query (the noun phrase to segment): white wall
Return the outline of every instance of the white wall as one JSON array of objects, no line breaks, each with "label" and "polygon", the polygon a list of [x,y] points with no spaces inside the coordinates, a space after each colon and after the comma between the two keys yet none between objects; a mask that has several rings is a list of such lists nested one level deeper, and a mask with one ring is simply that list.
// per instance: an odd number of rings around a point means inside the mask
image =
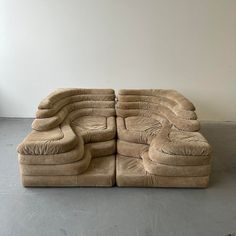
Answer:
[{"label": "white wall", "polygon": [[132,88],[170,88],[177,89],[194,102],[200,119],[215,120],[236,120],[236,0],[106,0],[7,0],[0,0],[0,116],[21,117],[32,117],[41,98],[56,88],[61,87]]}]

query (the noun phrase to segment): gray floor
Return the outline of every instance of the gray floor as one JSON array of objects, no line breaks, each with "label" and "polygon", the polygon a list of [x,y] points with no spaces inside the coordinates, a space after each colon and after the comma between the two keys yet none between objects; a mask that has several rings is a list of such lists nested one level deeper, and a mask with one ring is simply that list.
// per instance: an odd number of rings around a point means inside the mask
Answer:
[{"label": "gray floor", "polygon": [[41,236],[53,235],[90,236],[182,236],[222,236],[236,232],[236,134],[236,122],[202,122],[202,131],[214,148],[214,165],[210,188],[205,190],[189,189],[160,189],[116,188],[23,188],[20,183],[16,152],[16,146],[30,130],[31,119],[11,119],[1,118],[0,123],[0,236]]}]

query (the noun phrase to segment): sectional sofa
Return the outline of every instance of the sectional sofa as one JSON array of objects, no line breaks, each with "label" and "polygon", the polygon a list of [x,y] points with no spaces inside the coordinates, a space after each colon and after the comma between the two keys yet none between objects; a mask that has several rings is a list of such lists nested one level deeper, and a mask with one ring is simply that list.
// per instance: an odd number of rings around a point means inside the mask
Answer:
[{"label": "sectional sofa", "polygon": [[49,95],[39,104],[35,119],[32,124],[32,130],[17,148],[21,177],[24,186],[98,186],[107,187],[115,185],[122,187],[181,187],[204,188],[208,186],[212,159],[211,148],[206,139],[198,132],[200,128],[193,104],[182,95],[174,90],[120,90],[116,99],[114,90],[110,89],[59,89]]}]

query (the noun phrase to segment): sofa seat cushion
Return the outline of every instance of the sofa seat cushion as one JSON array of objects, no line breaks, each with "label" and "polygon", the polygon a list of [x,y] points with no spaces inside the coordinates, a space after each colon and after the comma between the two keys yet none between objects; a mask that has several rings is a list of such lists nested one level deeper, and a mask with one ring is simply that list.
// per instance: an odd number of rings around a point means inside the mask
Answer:
[{"label": "sofa seat cushion", "polygon": [[85,143],[98,142],[111,140],[115,138],[116,132],[116,128],[115,119],[114,117],[94,116],[81,116],[83,117],[78,117],[72,121],[71,125],[76,134],[82,135],[83,138]]},{"label": "sofa seat cushion", "polygon": [[73,125],[77,125],[81,130],[103,130],[107,128],[107,122],[106,117],[98,116],[81,116],[83,117],[78,117],[77,119],[73,121]]},{"label": "sofa seat cushion", "polygon": [[171,155],[194,156],[209,156],[211,153],[211,147],[207,141],[203,136],[203,135],[198,132],[190,132],[178,130],[174,128],[173,128],[169,130],[163,129],[153,141],[150,146],[150,152],[149,150],[150,158],[154,161],[156,161],[155,155],[156,155],[160,152]]},{"label": "sofa seat cushion", "polygon": [[207,188],[209,181],[209,176],[198,176],[192,177],[188,176],[188,177],[184,176],[180,177],[176,176],[162,176],[154,175],[149,173],[145,170],[141,159],[130,157],[119,155],[117,155],[116,162],[116,182],[119,187],[172,187],[195,188]]},{"label": "sofa seat cushion", "polygon": [[146,144],[150,144],[152,140],[157,134],[160,130],[162,126],[161,122],[160,122],[156,119],[150,117],[138,116],[132,116],[124,118],[118,117],[117,118],[117,123],[118,135],[119,139],[131,142],[141,143]]}]

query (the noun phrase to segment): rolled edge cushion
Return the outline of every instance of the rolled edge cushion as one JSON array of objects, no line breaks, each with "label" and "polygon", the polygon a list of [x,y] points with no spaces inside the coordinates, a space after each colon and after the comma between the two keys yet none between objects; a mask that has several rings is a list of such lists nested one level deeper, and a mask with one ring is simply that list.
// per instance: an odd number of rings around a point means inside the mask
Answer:
[{"label": "rolled edge cushion", "polygon": [[146,116],[148,114],[154,114],[159,115],[159,114],[163,115],[167,119],[176,127],[181,130],[190,131],[198,131],[200,128],[200,124],[198,120],[190,120],[181,118],[174,115],[172,113],[170,110],[164,107],[158,112],[152,111],[148,109],[147,110],[141,109],[121,109],[117,108],[116,111],[117,115],[120,117],[138,116],[138,115],[142,116]]},{"label": "rolled edge cushion", "polygon": [[75,88],[60,88],[51,93],[45,98],[41,101],[38,107],[40,109],[47,109],[52,108],[54,104],[64,98],[80,94],[85,94],[83,95],[90,94],[114,94],[114,90],[112,89],[93,89]]},{"label": "rolled edge cushion", "polygon": [[160,96],[168,99],[173,101],[177,104],[179,108],[185,110],[189,110],[194,111],[195,109],[194,105],[185,97],[181,94],[175,90],[171,90],[155,89],[123,89],[119,90],[119,95],[129,95],[148,96]]},{"label": "rolled edge cushion", "polygon": [[81,136],[78,136],[78,142],[77,146],[73,149],[69,151],[64,153],[52,154],[44,155],[46,154],[40,155],[30,155],[18,154],[19,163],[21,164],[25,164],[34,165],[32,164],[39,165],[48,165],[53,164],[51,165],[58,164],[63,164],[75,162],[80,160],[83,158],[84,150],[84,142]]},{"label": "rolled edge cushion", "polygon": [[89,108],[114,108],[115,103],[114,100],[114,95],[101,95],[97,96],[93,95],[77,95],[70,97],[65,97],[67,98],[58,101],[58,102],[54,104],[53,108],[49,109],[38,109],[36,113],[36,117],[40,119],[41,118],[47,118],[52,117],[59,112],[64,113],[69,112],[75,110]]},{"label": "rolled edge cushion", "polygon": [[[153,159],[149,156],[151,160],[160,164],[178,166],[186,166],[203,165],[207,165],[211,164],[212,159],[211,155],[200,156],[196,156],[190,155],[192,156],[180,155],[173,155],[164,153],[157,150],[153,150]],[[149,155],[152,150],[150,150],[149,145],[142,144],[123,141],[118,139],[117,142],[117,153],[124,156],[132,157],[141,158],[142,153],[148,150],[149,150]]]},{"label": "rolled edge cushion", "polygon": [[43,131],[55,128],[56,127],[60,124],[66,119],[73,120],[74,117],[85,116],[94,115],[107,116],[105,117],[114,116],[115,114],[115,109],[113,108],[105,108],[101,109],[97,108],[85,108],[76,110],[68,111],[64,111],[60,112],[60,111],[53,116],[48,118],[44,118],[38,119],[39,118],[34,119],[33,124],[32,122],[32,127],[34,130]]},{"label": "rolled edge cushion", "polygon": [[78,141],[77,137],[71,128],[69,124],[62,124],[62,125],[56,128],[50,130],[44,131],[37,131],[33,130],[23,141],[17,148],[17,152],[24,155],[42,155],[53,154],[64,153],[69,151],[75,148],[75,147],[78,143]]},{"label": "rolled edge cushion", "polygon": [[206,176],[210,174],[211,169],[211,165],[207,165],[183,166],[178,166],[161,164],[151,161],[149,157],[148,152],[143,152],[142,155],[144,169],[151,174],[161,176],[171,176],[184,177],[188,176],[189,177],[202,176]]},{"label": "rolled edge cushion", "polygon": [[89,150],[85,149],[84,155],[82,159],[78,161],[72,163],[53,165],[32,165],[20,164],[20,170],[22,175],[37,175],[41,176],[46,175],[44,176],[53,175],[78,175],[84,172],[85,172],[88,167],[91,160],[91,154]]},{"label": "rolled edge cushion", "polygon": [[78,136],[79,141],[80,145],[77,145],[76,148],[68,152],[64,153],[57,154],[51,155],[24,155],[20,154],[18,155],[18,159],[20,164],[35,165],[46,165],[65,164],[75,162],[81,160],[83,157],[84,151],[84,147],[88,149],[90,151],[92,158],[93,158],[110,155],[115,153],[116,149],[116,140],[112,140],[103,142],[89,143],[84,146],[82,137]]}]

